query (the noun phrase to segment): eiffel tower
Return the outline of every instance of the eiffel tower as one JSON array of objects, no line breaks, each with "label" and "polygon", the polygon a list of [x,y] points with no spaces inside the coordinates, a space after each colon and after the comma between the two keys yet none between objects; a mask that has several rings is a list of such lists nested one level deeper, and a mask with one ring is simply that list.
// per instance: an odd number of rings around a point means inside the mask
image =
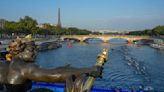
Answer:
[{"label": "eiffel tower", "polygon": [[62,28],[61,24],[60,15],[60,8],[58,8],[58,21],[57,26],[58,28]]}]

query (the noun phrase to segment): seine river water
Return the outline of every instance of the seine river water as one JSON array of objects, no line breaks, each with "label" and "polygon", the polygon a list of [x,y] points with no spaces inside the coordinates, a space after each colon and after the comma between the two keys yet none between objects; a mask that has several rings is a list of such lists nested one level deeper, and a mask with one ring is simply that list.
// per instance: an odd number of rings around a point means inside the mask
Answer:
[{"label": "seine river water", "polygon": [[109,54],[109,59],[105,65],[104,67],[103,78],[101,79],[97,79],[94,85],[94,86],[104,88],[110,88],[114,87],[123,88],[131,88],[136,89],[141,88],[148,89],[153,89],[157,91],[164,91],[164,51],[160,51],[149,47],[147,46],[142,46],[130,45],[124,44],[124,40],[116,40],[110,41],[110,44],[103,44],[99,41],[95,40],[93,42],[91,39],[89,44],[76,43],[71,45],[71,46],[64,42],[62,48],[47,51],[43,52],[40,52],[37,58],[37,63],[41,65],[43,67],[50,68],[62,66],[69,64],[74,67],[87,67],[92,66],[95,64],[97,55],[105,48],[109,48],[110,49]]}]

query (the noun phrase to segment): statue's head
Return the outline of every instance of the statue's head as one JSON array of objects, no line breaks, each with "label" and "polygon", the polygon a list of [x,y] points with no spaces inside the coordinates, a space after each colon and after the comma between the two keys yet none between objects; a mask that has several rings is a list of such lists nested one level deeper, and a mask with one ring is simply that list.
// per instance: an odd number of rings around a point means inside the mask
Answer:
[{"label": "statue's head", "polygon": [[10,43],[8,49],[9,54],[11,54],[12,58],[17,58],[21,59],[26,62],[34,62],[35,58],[36,58],[37,52],[36,46],[34,41],[32,41],[31,35],[26,36],[25,38],[21,38],[17,37],[16,39],[11,42]]}]

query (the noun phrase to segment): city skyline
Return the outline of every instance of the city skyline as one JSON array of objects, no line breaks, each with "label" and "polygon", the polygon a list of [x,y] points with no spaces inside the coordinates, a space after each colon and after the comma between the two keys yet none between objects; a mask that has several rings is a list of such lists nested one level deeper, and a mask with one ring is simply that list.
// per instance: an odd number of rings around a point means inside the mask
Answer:
[{"label": "city skyline", "polygon": [[21,17],[28,16],[29,16],[35,19],[40,23],[44,23],[57,24],[58,20],[58,8],[60,8],[62,26],[65,27],[76,27],[84,29],[88,29],[93,31],[96,30],[117,30],[121,31],[138,30],[150,29],[156,26],[160,25],[164,25],[164,12],[162,11],[164,8],[163,3],[164,5],[164,0],[1,0],[0,7],[0,19],[6,19],[10,21],[18,21]]}]

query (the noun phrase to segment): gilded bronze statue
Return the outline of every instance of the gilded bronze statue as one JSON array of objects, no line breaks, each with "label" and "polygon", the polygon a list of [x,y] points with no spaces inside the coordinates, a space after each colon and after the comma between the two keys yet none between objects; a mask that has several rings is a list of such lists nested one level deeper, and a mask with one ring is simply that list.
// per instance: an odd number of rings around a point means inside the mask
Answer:
[{"label": "gilded bronze statue", "polygon": [[86,68],[75,68],[68,66],[51,69],[47,69],[43,68],[38,65],[34,63],[37,55],[37,48],[34,41],[32,41],[32,39],[28,37],[24,38],[17,38],[10,43],[8,49],[8,53],[11,59],[8,60],[11,62],[0,62],[0,92],[25,92],[31,88],[32,84],[31,85],[32,82],[30,81],[47,82],[61,82],[66,83],[64,82],[70,83],[70,80],[72,83],[72,80],[78,80],[79,76],[85,76],[90,75],[94,77],[96,77],[100,76],[102,72],[102,68],[97,66],[90,67]]}]

